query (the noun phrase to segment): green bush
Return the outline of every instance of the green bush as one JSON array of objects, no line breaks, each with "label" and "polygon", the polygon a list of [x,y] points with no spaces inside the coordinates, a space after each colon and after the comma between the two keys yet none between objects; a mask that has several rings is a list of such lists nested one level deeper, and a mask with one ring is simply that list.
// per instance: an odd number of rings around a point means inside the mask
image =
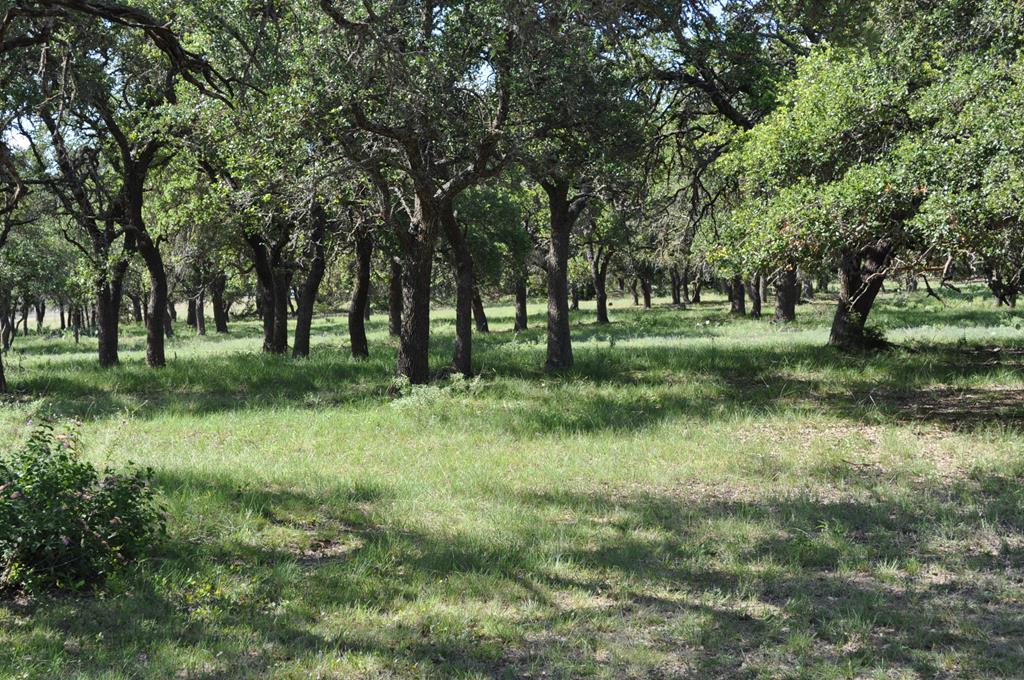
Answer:
[{"label": "green bush", "polygon": [[165,531],[163,514],[154,497],[151,469],[131,466],[119,474],[107,469],[102,474],[93,466],[81,460],[77,453],[78,438],[74,428],[57,429],[50,421],[36,427],[23,448],[0,458],[0,588],[33,591],[50,588],[77,589],[100,583],[121,566],[139,558]]}]

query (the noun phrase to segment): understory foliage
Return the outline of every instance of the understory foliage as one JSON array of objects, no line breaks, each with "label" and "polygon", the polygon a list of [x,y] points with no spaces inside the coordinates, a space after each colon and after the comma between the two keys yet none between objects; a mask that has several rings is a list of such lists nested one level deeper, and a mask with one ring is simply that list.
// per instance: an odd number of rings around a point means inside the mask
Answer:
[{"label": "understory foliage", "polygon": [[165,531],[163,515],[154,495],[151,469],[131,466],[119,473],[107,468],[101,472],[92,465],[80,459],[77,451],[78,437],[73,427],[60,429],[51,422],[44,421],[36,427],[24,445],[0,460],[0,587],[33,591],[48,589],[79,589],[100,583],[119,568],[140,558]]}]

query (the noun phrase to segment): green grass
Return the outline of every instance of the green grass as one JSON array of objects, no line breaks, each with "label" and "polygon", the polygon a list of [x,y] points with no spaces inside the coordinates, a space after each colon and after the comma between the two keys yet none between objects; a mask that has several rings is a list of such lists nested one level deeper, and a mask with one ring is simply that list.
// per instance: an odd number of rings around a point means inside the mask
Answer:
[{"label": "green grass", "polygon": [[[802,307],[793,328],[730,318],[720,300],[689,310],[638,310],[616,299],[610,328],[593,325],[586,309],[574,318],[576,369],[562,376],[545,376],[541,306],[535,306],[531,332],[513,335],[511,308],[490,308],[492,334],[475,338],[478,379],[415,389],[397,400],[388,396],[395,348],[378,316],[371,325],[371,361],[347,358],[343,317],[319,320],[309,361],[260,356],[257,326],[235,323],[230,338],[177,336],[168,347],[169,368],[153,372],[142,365],[143,336],[128,328],[120,368],[99,370],[88,340],[20,338],[5,363],[19,397],[3,407],[0,430],[8,443],[25,437],[28,417],[51,412],[82,418],[85,455],[97,462],[131,460],[153,466],[170,516],[170,538],[152,557],[96,595],[0,600],[0,676],[44,678],[433,677],[1018,677],[1024,664],[1024,379],[1024,314],[996,309],[981,291],[940,303],[920,297],[886,296],[874,319],[902,349],[880,355],[845,355],[824,348],[831,308],[828,300]],[[437,313],[432,346],[437,368],[448,358],[452,338],[451,313]]]}]

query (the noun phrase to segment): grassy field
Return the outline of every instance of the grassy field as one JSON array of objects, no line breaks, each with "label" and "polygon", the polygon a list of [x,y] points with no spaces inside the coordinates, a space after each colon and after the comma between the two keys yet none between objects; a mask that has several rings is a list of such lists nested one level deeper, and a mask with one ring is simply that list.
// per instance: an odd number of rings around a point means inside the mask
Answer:
[{"label": "grassy field", "polygon": [[[474,344],[480,377],[388,395],[395,347],[378,315],[372,325],[370,362],[347,358],[343,317],[318,320],[310,361],[261,356],[256,325],[235,323],[231,337],[193,338],[183,326],[168,348],[169,368],[154,372],[142,366],[142,332],[129,328],[119,369],[100,371],[88,341],[20,338],[5,363],[19,396],[1,409],[0,436],[9,444],[25,437],[28,418],[51,412],[82,419],[85,454],[96,463],[132,461],[153,466],[170,516],[170,538],[150,559],[96,595],[0,600],[0,677],[60,678],[555,677],[654,678],[691,677],[1022,677],[1024,669],[1024,314],[999,309],[979,290],[938,303],[923,296],[886,295],[874,319],[902,349],[880,355],[845,355],[823,348],[832,306],[828,300],[800,307],[794,328],[730,318],[720,300],[687,310],[638,310],[616,299],[610,328],[594,326],[586,308],[573,319],[577,369],[559,377],[545,375],[542,307],[533,307],[532,331],[513,335],[511,308],[490,308],[492,332]],[[440,312],[431,345],[438,368],[450,354],[451,315]]]}]

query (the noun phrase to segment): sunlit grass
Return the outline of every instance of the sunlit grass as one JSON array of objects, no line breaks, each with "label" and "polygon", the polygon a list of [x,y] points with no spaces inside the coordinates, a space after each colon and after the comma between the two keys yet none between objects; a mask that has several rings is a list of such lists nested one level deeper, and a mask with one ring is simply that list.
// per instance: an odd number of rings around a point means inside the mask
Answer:
[{"label": "sunlit grass", "polygon": [[[152,465],[170,515],[171,538],[151,559],[98,595],[0,603],[0,676],[25,677],[680,677],[1013,676],[1024,661],[1024,586],[1024,509],[1022,317],[970,292],[943,305],[921,296],[888,295],[874,320],[903,348],[883,355],[843,355],[824,348],[831,308],[827,299],[802,307],[794,328],[730,318],[720,300],[684,312],[664,306],[646,312],[616,299],[610,328],[594,325],[587,305],[574,318],[576,369],[562,376],[545,375],[542,305],[532,306],[531,331],[513,335],[511,307],[490,307],[492,334],[475,338],[477,377],[389,394],[395,347],[380,315],[371,323],[371,360],[347,358],[344,318],[320,319],[310,361],[260,356],[256,324],[234,324],[230,338],[195,338],[179,327],[164,371],[144,368],[140,330],[128,329],[118,369],[96,368],[90,340],[19,338],[6,364],[18,398],[4,406],[2,435],[10,442],[25,436],[27,418],[51,412],[82,418],[86,455],[94,460]],[[452,343],[451,313],[435,314],[432,363],[444,366]]]}]

